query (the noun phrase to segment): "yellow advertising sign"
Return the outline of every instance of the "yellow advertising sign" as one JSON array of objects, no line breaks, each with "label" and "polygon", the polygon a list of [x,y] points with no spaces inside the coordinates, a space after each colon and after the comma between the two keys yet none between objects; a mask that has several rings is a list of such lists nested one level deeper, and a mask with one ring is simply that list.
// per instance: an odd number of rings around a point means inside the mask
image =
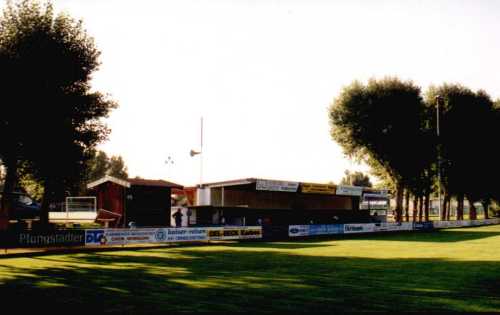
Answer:
[{"label": "yellow advertising sign", "polygon": [[336,186],[333,184],[325,184],[305,183],[301,183],[301,185],[302,193],[306,193],[325,194],[335,194],[336,190]]}]

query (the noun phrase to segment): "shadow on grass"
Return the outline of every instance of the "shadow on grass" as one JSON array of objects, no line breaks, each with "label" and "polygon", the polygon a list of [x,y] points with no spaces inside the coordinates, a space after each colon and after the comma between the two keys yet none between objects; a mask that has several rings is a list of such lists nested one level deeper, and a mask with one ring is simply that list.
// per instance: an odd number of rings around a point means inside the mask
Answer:
[{"label": "shadow on grass", "polygon": [[[311,239],[309,240],[296,241],[290,240],[286,241],[266,242],[246,242],[236,243],[224,245],[226,247],[250,248],[273,249],[297,249],[316,248],[329,247],[336,246],[333,244],[324,244],[316,243],[321,239]],[[322,240],[327,240],[326,238]]]},{"label": "shadow on grass", "polygon": [[453,261],[433,259],[375,259],[348,257],[325,257],[301,256],[285,252],[239,251],[231,246],[218,251],[184,248],[145,249],[134,251],[87,253],[38,257],[27,259],[34,265],[25,268],[0,261],[0,293],[4,309],[17,308],[28,303],[37,307],[39,311],[59,309],[85,311],[114,312],[219,311],[270,312],[302,311],[307,312],[312,310],[333,311],[500,311],[500,291],[491,287],[500,283],[500,262]]}]

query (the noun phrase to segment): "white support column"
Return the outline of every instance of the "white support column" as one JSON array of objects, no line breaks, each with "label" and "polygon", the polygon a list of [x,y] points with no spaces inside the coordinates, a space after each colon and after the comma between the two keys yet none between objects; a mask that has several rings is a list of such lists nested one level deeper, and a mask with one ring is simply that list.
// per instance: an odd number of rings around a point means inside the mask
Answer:
[{"label": "white support column", "polygon": [[224,198],[225,192],[223,185],[221,188],[221,206],[224,207],[224,200],[225,202]]}]

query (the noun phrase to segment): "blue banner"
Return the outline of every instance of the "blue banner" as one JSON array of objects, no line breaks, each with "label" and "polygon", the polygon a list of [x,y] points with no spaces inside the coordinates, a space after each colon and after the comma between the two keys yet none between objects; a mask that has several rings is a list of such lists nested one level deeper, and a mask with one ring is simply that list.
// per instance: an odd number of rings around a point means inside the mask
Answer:
[{"label": "blue banner", "polygon": [[434,227],[433,222],[429,221],[431,222],[414,222],[413,229],[416,230],[432,230]]},{"label": "blue banner", "polygon": [[309,235],[322,235],[339,234],[343,234],[344,232],[344,226],[341,224],[328,224],[324,225],[310,225],[309,230]]}]

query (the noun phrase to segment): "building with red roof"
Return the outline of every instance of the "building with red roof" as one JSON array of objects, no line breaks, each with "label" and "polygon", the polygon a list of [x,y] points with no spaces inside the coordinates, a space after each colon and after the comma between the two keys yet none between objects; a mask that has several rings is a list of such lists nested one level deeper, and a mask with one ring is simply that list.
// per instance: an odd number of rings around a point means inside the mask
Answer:
[{"label": "building with red roof", "polygon": [[93,182],[86,184],[91,194],[97,196],[98,221],[111,221],[113,227],[126,227],[130,221],[135,222],[136,226],[170,226],[171,198],[172,189],[182,189],[183,186],[172,182],[156,179],[151,179],[133,178],[125,180],[106,175],[102,178]]}]

